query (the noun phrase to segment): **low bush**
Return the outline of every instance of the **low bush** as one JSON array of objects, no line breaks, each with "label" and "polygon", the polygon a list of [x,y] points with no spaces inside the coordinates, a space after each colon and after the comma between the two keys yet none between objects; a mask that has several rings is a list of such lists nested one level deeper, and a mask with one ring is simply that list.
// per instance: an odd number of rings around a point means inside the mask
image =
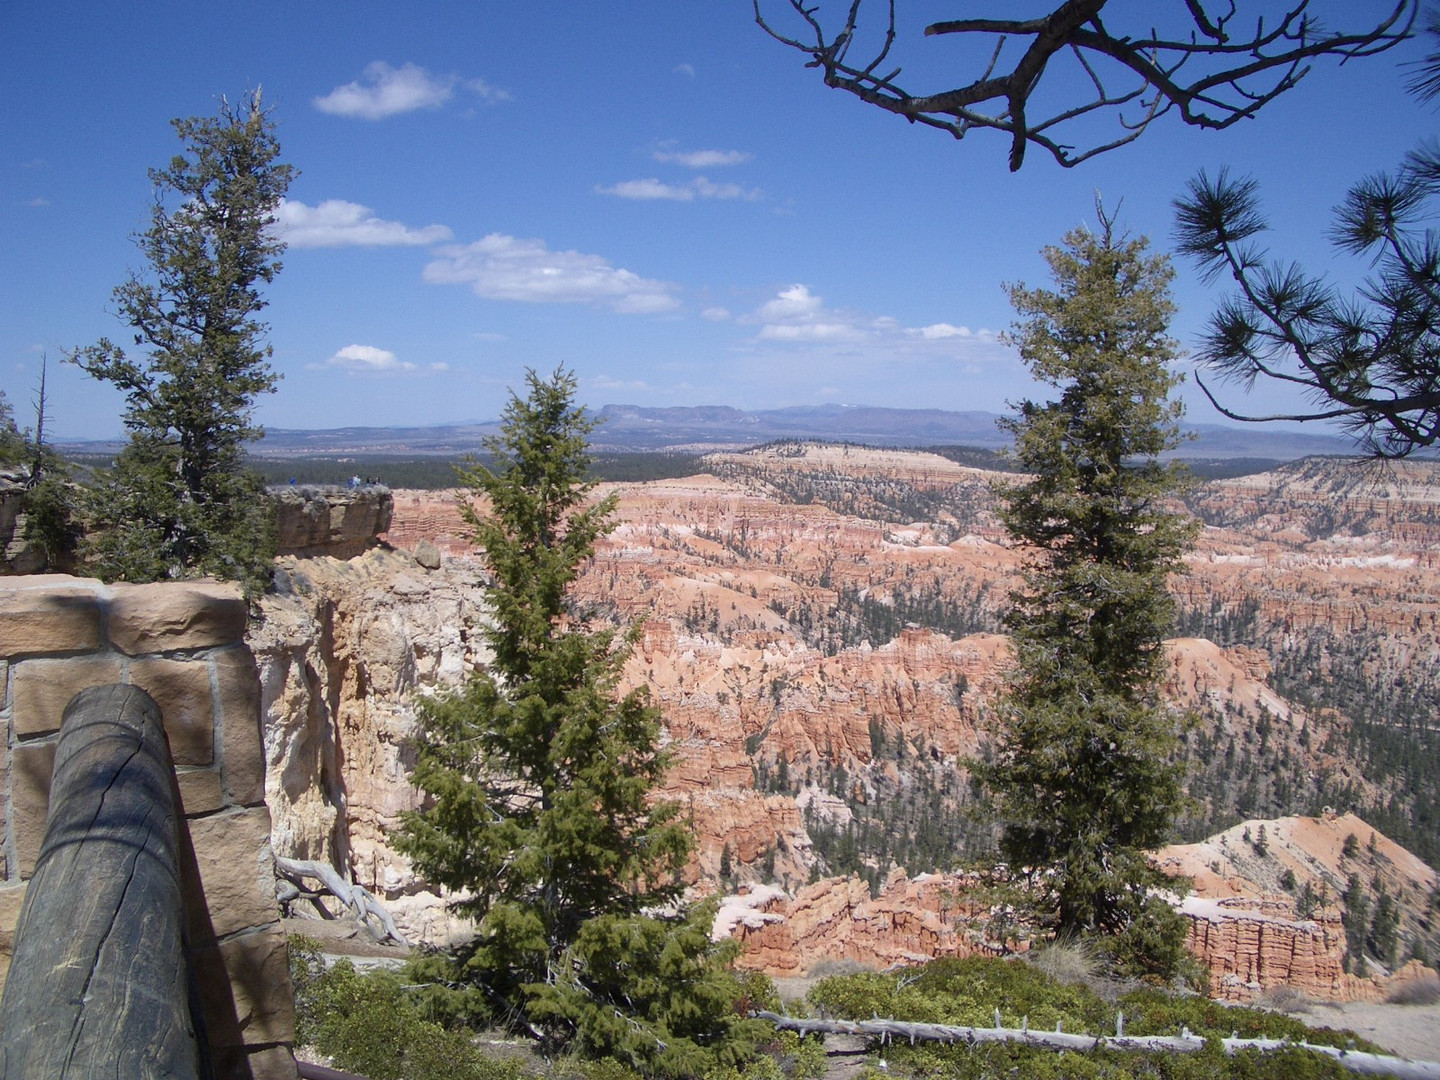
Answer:
[{"label": "low bush", "polygon": [[1440,980],[1432,977],[1407,981],[1392,989],[1386,999],[1388,1003],[1402,1005],[1429,1005],[1440,1003]]},{"label": "low bush", "polygon": [[1092,1029],[1111,1015],[1105,1002],[1087,986],[1059,983],[1032,965],[997,958],[977,957],[962,959],[942,959],[904,972],[868,973],[824,979],[810,990],[809,1001],[836,1017],[865,1020],[875,1016],[963,1026],[993,1026],[997,1006],[1004,1022],[1018,1024],[1027,1017],[1031,1026],[1052,1028],[1059,1022],[1069,1031]]},{"label": "low bush", "polygon": [[425,1014],[395,972],[359,973],[347,958],[327,967],[315,941],[297,935],[291,939],[291,972],[295,990],[297,1043],[315,1047],[339,1068],[377,1080],[520,1080],[529,1072],[517,1061],[502,1061],[484,1053],[468,1028],[447,1028]]},{"label": "low bush", "polygon": [[[1061,984],[1034,964],[991,958],[934,961],[923,968],[828,978],[813,987],[808,1000],[832,1016],[849,1019],[883,1018],[982,1027],[994,1027],[997,1007],[1004,1026],[1053,1030],[1058,1022],[1066,1032],[1111,1033],[1122,1013],[1126,1035],[1175,1035],[1185,1028],[1198,1037],[1215,1040],[1231,1036],[1284,1039],[1383,1052],[1351,1033],[1309,1028],[1299,1021],[1276,1012],[1225,1005],[1194,995],[1177,995],[1152,987],[1126,992],[1109,1001],[1085,984]],[[1248,1051],[1227,1058],[1217,1043],[1199,1053],[1143,1053],[1103,1050],[1083,1054],[992,1043],[961,1047],[926,1042],[913,1047],[897,1043],[885,1049],[891,1074],[959,1080],[1012,1076],[1035,1080],[1121,1080],[1134,1076],[1172,1080],[1326,1080],[1348,1076],[1344,1067],[1322,1055],[1292,1049],[1268,1054]]]}]

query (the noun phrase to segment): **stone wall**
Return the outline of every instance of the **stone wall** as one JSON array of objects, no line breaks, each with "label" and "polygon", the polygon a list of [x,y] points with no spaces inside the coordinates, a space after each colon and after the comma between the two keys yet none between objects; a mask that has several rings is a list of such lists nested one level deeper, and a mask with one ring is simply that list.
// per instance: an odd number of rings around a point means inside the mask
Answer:
[{"label": "stone wall", "polygon": [[93,579],[46,575],[6,578],[0,585],[0,717],[7,727],[6,751],[0,762],[6,809],[0,857],[0,984],[9,965],[20,907],[43,838],[57,735],[64,706],[77,691],[89,686],[120,682],[142,686],[160,705],[173,758],[183,816],[182,843],[189,942],[217,1079],[293,1080],[297,1075],[292,1050],[294,1022],[286,940],[277,906],[260,725],[260,690],[254,658],[244,639],[247,611],[236,589],[203,581],[107,586]]}]

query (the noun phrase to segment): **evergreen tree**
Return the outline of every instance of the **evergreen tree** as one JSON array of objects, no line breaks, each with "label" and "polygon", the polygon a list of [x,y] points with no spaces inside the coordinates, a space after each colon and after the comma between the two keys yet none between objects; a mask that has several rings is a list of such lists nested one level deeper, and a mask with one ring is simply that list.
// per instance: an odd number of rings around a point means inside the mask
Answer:
[{"label": "evergreen tree", "polygon": [[25,440],[18,428],[14,418],[13,408],[4,393],[0,390],[0,468],[9,468],[20,464],[26,456]]},{"label": "evergreen tree", "polygon": [[[492,622],[482,632],[493,653],[492,663],[456,695],[421,702],[415,782],[430,796],[426,807],[408,817],[397,843],[426,879],[462,894],[455,907],[478,919],[478,936],[461,957],[461,979],[482,989],[495,1015],[560,1043],[579,1039],[582,1048],[616,1047],[602,1035],[623,1015],[625,1053],[639,1066],[687,1040],[723,1044],[733,1032],[729,1018],[711,1015],[701,1034],[676,1028],[674,993],[647,992],[638,982],[685,968],[687,984],[713,988],[721,954],[684,922],[648,918],[643,912],[676,899],[691,840],[674,804],[652,800],[668,762],[659,747],[659,715],[640,690],[618,697],[617,682],[627,650],[611,630],[591,630],[569,600],[569,587],[611,520],[614,497],[592,501],[587,436],[596,424],[574,402],[575,378],[561,369],[545,380],[527,371],[528,397],[509,400],[499,435],[487,441],[493,465],[473,464],[462,476],[482,501],[467,503],[464,513],[489,563]],[[601,958],[598,943],[642,942],[645,959]]]},{"label": "evergreen tree", "polygon": [[104,578],[146,581],[199,574],[239,581],[251,596],[267,582],[275,543],[260,479],[243,467],[244,445],[263,434],[250,420],[254,398],[275,388],[263,324],[254,317],[266,305],[257,285],[274,280],[283,246],[269,229],[294,172],[280,162],[274,126],[256,91],[234,106],[223,100],[216,117],[192,117],[172,122],[185,151],[149,175],[156,190],[150,226],[136,238],[148,264],[148,276],[133,275],[113,293],[121,317],[147,355],[136,360],[108,339],[74,353],[73,360],[93,377],[111,383],[127,397],[123,418],[130,440],[91,498],[91,567]]},{"label": "evergreen tree", "polygon": [[[1237,284],[1236,293],[1220,301],[1198,348],[1201,364],[1248,389],[1259,378],[1298,391],[1307,403],[1283,412],[1255,416],[1223,407],[1202,381],[1201,387],[1222,415],[1245,422],[1335,420],[1356,439],[1365,453],[1382,459],[1403,457],[1440,443],[1440,256],[1434,227],[1440,212],[1440,148],[1427,141],[1408,154],[1398,169],[1368,176],[1353,185],[1333,212],[1327,233],[1340,254],[1362,257],[1368,265],[1359,288],[1343,289],[1293,263],[1271,259],[1256,238],[1268,228],[1254,179],[1231,177],[1223,168],[1213,180],[1202,170],[1175,203],[1178,249],[1195,261],[1206,278],[1229,277]],[[1440,98],[1440,10],[1426,11],[1424,28],[1431,47],[1415,68],[1408,89],[1424,103]]]},{"label": "evergreen tree", "polygon": [[1102,211],[1098,233],[1079,227],[1044,253],[1056,285],[1054,290],[1009,286],[1011,301],[1021,318],[1009,337],[1037,379],[1061,391],[1058,399],[1041,405],[1027,399],[1005,424],[1015,440],[1013,459],[1032,478],[1000,486],[1003,525],[1030,559],[1007,616],[1016,662],[1006,691],[993,759],[980,771],[999,800],[1003,850],[1014,868],[1030,874],[1059,929],[1118,934],[1121,958],[1144,969],[1165,970],[1183,958],[1183,924],[1149,889],[1164,881],[1144,853],[1165,841],[1181,794],[1181,771],[1173,761],[1177,721],[1160,702],[1164,643],[1175,613],[1165,583],[1194,537],[1193,523],[1164,504],[1186,485],[1182,466],[1160,464],[1158,455],[1178,445],[1180,406],[1167,400],[1178,346],[1165,334],[1173,308],[1168,289],[1173,274],[1165,257],[1147,255],[1147,241],[1118,237]]}]

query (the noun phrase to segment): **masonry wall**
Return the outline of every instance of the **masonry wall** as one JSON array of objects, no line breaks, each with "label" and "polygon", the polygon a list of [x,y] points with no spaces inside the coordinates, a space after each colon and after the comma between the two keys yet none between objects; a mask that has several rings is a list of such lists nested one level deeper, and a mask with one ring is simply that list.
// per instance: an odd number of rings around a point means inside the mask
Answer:
[{"label": "masonry wall", "polygon": [[9,965],[20,907],[44,834],[50,780],[62,710],[75,693],[88,686],[119,682],[140,685],[162,709],[180,795],[188,933],[217,1079],[292,1080],[297,1076],[292,1050],[294,1022],[287,947],[277,904],[260,725],[260,689],[253,656],[244,642],[247,610],[235,588],[202,581],[108,586],[92,579],[44,575],[0,579],[0,716],[7,731],[0,788],[5,794],[4,840],[0,845],[0,986]]}]

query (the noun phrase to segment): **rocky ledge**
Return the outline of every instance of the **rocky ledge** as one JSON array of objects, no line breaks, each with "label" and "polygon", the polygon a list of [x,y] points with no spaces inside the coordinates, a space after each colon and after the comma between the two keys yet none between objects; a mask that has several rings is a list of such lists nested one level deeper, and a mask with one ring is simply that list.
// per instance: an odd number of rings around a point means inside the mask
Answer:
[{"label": "rocky ledge", "polygon": [[353,558],[375,545],[378,536],[390,528],[394,498],[385,486],[365,484],[352,487],[302,485],[272,489],[270,495],[276,508],[277,554],[310,557],[326,555],[339,559]]}]

